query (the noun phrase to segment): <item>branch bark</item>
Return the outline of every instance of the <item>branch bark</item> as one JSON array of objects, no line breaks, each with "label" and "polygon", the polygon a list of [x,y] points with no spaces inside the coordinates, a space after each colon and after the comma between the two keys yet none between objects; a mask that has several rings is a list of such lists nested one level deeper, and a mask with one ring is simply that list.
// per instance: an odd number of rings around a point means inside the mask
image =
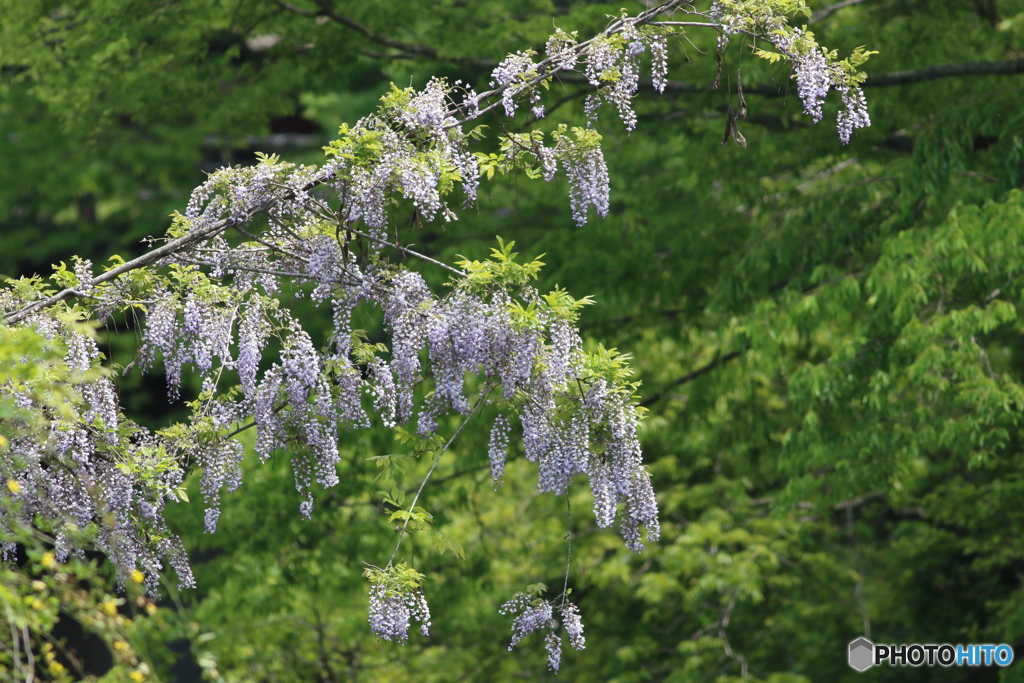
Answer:
[{"label": "branch bark", "polygon": [[[1024,59],[995,62],[966,62],[932,66],[873,75],[869,75],[862,87],[867,88],[886,87],[911,84],[946,78],[995,75],[1012,75],[1024,73]],[[743,87],[744,94],[755,94],[770,98],[785,96],[788,89],[776,84],[762,83]],[[667,81],[665,91],[689,93],[713,92],[712,84],[703,84]],[[575,74],[569,74],[561,79],[572,83],[585,80]],[[651,81],[647,79],[641,82],[642,86],[649,89],[653,88]]]},{"label": "branch bark", "polygon": [[[229,219],[223,219],[204,228],[167,242],[163,245],[104,273],[75,288],[68,288],[47,298],[38,300],[4,317],[4,323],[8,325],[16,324],[36,311],[82,295],[81,288],[87,289],[112,280],[122,274],[148,265],[226,230],[240,221]],[[270,208],[265,206],[253,212],[250,216]]]},{"label": "branch bark", "polygon": [[952,77],[995,75],[1010,75],[1024,73],[1024,59],[993,62],[965,62],[926,67],[917,69],[892,72],[869,77],[863,87],[882,87],[907,84]]},{"label": "branch bark", "polygon": [[372,56],[378,56],[382,58],[402,58],[421,57],[471,65],[492,67],[497,65],[496,61],[474,57],[441,57],[435,47],[404,42],[377,32],[359,22],[338,13],[328,0],[315,0],[319,10],[311,10],[299,7],[285,0],[278,0],[277,5],[289,11],[306,16],[322,16],[362,35],[372,42],[387,47],[402,51],[397,55],[377,53],[368,53]]},{"label": "branch bark", "polygon": [[842,0],[842,1],[826,7],[813,13],[808,22],[809,23],[814,23],[822,20],[838,10],[850,6],[864,2],[867,0]]},{"label": "branch bark", "polygon": [[[728,353],[724,355],[718,355],[709,363],[681,377],[668,385],[666,389],[677,387],[700,377],[710,372],[717,367],[742,355],[746,351],[740,350]],[[663,391],[647,397],[640,405],[647,408],[658,401],[667,393]]]}]

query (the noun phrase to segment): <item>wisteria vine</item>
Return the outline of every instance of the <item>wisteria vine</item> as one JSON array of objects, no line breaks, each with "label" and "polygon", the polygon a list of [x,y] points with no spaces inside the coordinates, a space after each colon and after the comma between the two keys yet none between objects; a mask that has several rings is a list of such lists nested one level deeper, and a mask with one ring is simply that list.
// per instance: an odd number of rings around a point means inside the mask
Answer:
[{"label": "wisteria vine", "polygon": [[[73,380],[63,402],[54,402],[52,385],[0,381],[0,407],[11,405],[0,444],[0,477],[10,494],[0,508],[0,535],[19,524],[42,523],[51,533],[59,559],[84,550],[78,531],[95,526],[94,544],[112,560],[123,580],[141,570],[154,594],[165,563],[174,568],[183,587],[194,584],[184,548],[162,519],[166,503],[184,498],[182,483],[187,466],[198,466],[206,505],[206,531],[216,531],[222,494],[241,485],[242,430],[255,429],[255,451],[264,461],[276,452],[289,454],[305,518],[313,514],[313,489],[337,484],[340,434],[374,424],[408,429],[433,447],[433,470],[463,427],[445,441],[441,434],[445,415],[473,416],[484,403],[496,410],[487,452],[492,482],[501,486],[513,436],[520,440],[526,460],[537,465],[539,491],[565,495],[578,475],[588,478],[597,527],[617,527],[627,547],[638,553],[660,533],[654,491],[642,462],[634,381],[623,356],[607,350],[585,351],[575,322],[587,299],[576,299],[560,289],[544,294],[532,286],[542,263],[517,261],[511,243],[500,242],[488,260],[443,264],[388,237],[389,209],[398,199],[422,221],[458,219],[450,200],[457,189],[463,205],[474,204],[481,177],[519,170],[551,182],[561,170],[568,179],[571,212],[578,225],[609,212],[608,173],[596,126],[600,105],[612,106],[628,131],[638,123],[632,103],[640,87],[642,59],[649,59],[651,83],[660,92],[667,84],[669,38],[694,25],[720,32],[720,50],[738,32],[758,37],[778,51],[760,56],[791,61],[805,112],[818,121],[828,89],[840,91],[839,134],[843,142],[869,122],[856,68],[866,52],[842,63],[814,42],[812,33],[789,26],[784,13],[804,5],[793,0],[718,0],[703,13],[682,0],[672,0],[637,15],[614,17],[605,31],[586,41],[559,29],[547,41],[543,58],[528,50],[506,57],[492,73],[489,91],[477,94],[469,84],[434,78],[421,90],[392,87],[376,113],[341,129],[322,166],[297,166],[266,155],[253,166],[220,169],[194,191],[184,214],[176,214],[165,239],[131,262],[116,261],[100,275],[87,260],[55,272],[56,292],[38,278],[20,280],[0,292],[5,330],[30,330]],[[162,363],[171,399],[178,399],[186,369],[197,372],[203,385],[188,421],[152,433],[125,418],[87,319],[105,320],[123,311],[143,316],[139,369]],[[420,575],[396,559],[410,521],[417,519],[419,491],[410,506],[398,510],[402,524],[395,552],[383,568],[370,567],[370,629],[381,638],[405,643],[411,619],[427,634],[431,622]],[[468,124],[498,107],[511,118],[525,102],[535,120],[545,117],[542,86],[561,73],[578,70],[594,89],[585,101],[586,126],[502,134],[496,152],[471,152],[471,143],[485,132]],[[536,594],[520,593],[501,609],[514,615],[512,648],[527,634],[545,629],[549,666],[557,672],[561,659],[560,623],[574,649],[583,649],[582,622],[565,589],[557,606]],[[319,347],[280,296],[289,282],[331,313],[330,343]],[[453,276],[443,293],[434,293],[420,274],[387,258],[394,250]],[[371,343],[351,322],[360,307],[380,310],[389,343]],[[671,22],[673,11],[699,15],[705,22]],[[1,544],[5,557],[14,552],[13,543]]]}]

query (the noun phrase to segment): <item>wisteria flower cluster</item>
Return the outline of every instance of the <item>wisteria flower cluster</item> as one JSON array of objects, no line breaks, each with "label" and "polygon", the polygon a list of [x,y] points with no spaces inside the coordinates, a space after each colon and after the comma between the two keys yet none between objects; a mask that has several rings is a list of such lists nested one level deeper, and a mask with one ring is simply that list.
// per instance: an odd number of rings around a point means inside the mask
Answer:
[{"label": "wisteria flower cluster", "polygon": [[[182,587],[195,585],[181,541],[169,531],[162,515],[166,502],[184,495],[181,487],[184,471],[167,450],[165,440],[122,417],[115,386],[100,364],[103,357],[96,342],[94,328],[81,322],[84,312],[76,309],[55,317],[49,310],[28,317],[20,328],[3,331],[4,342],[36,340],[31,356],[0,361],[0,408],[6,408],[0,445],[0,482],[7,496],[0,504],[0,539],[15,537],[14,529],[40,522],[53,537],[54,553],[59,562],[82,554],[82,542],[91,543],[115,563],[121,583],[140,571],[149,591],[156,594],[164,565],[174,567]],[[16,310],[23,305],[24,286],[0,292],[0,312]],[[15,551],[14,543],[0,540],[0,554],[7,561]],[[91,535],[84,532],[98,520],[105,520]],[[26,376],[18,377],[14,365],[30,369]],[[89,266],[80,263],[77,272],[83,277]]]},{"label": "wisteria flower cluster", "polygon": [[513,117],[517,108],[515,96],[529,88],[530,81],[537,76],[536,66],[533,60],[534,54],[531,50],[510,55],[497,66],[492,73],[491,87],[502,90],[502,103],[506,116]]},{"label": "wisteria flower cluster", "polygon": [[640,56],[650,51],[652,64],[651,73],[652,83],[658,92],[664,92],[668,67],[667,54],[667,30],[654,26],[638,26],[635,20],[623,17],[624,26],[622,31],[613,35],[600,37],[595,40],[588,54],[585,73],[590,84],[599,89],[588,97],[586,107],[587,122],[592,125],[597,119],[597,110],[602,100],[615,107],[627,131],[634,131],[638,118],[631,104],[639,89],[640,75]]},{"label": "wisteria flower cluster", "polygon": [[422,636],[430,636],[431,618],[429,608],[420,586],[423,579],[422,575],[403,564],[399,564],[384,570],[377,567],[368,567],[364,574],[371,582],[369,598],[369,624],[372,632],[379,638],[394,642],[405,643],[408,639],[408,631],[412,619],[420,623],[419,631]]},{"label": "wisteria flower cluster", "polygon": [[549,182],[554,178],[559,168],[563,168],[569,180],[571,212],[578,226],[586,225],[591,206],[602,219],[608,214],[610,203],[610,186],[606,162],[600,144],[603,137],[592,128],[573,127],[570,131],[563,123],[550,133],[551,146],[545,146],[545,134],[541,131],[508,134],[502,141],[500,153],[478,154],[481,171],[489,174],[496,170],[506,173],[513,169],[522,169],[530,178],[541,178]]},{"label": "wisteria flower cluster", "polygon": [[[725,50],[731,36],[741,33],[762,38],[774,46],[778,52],[755,49],[757,55],[773,62],[783,59],[789,60],[793,67],[793,77],[797,82],[797,91],[803,105],[803,111],[817,123],[823,118],[822,106],[830,90],[839,91],[843,106],[837,117],[838,136],[843,144],[848,144],[853,130],[870,126],[866,100],[860,86],[867,76],[857,69],[873,53],[857,47],[846,60],[839,60],[836,52],[827,50],[816,42],[812,32],[789,26],[786,17],[776,12],[771,5],[755,0],[716,0],[707,14],[720,29],[719,50]],[[808,12],[802,2],[798,7],[799,11]]]},{"label": "wisteria flower cluster", "polygon": [[[577,606],[563,599],[558,605],[537,596],[543,589],[543,585],[538,585],[525,592],[519,592],[498,610],[503,615],[516,614],[511,627],[513,634],[508,650],[512,651],[522,639],[535,632],[548,631],[544,639],[548,666],[551,671],[557,673],[561,666],[562,638],[558,630],[560,625],[568,638],[570,646],[579,652],[585,648],[585,639],[583,635],[583,625]],[[556,612],[562,617],[561,624],[555,617]]]},{"label": "wisteria flower cluster", "polygon": [[[814,42],[811,34],[795,28],[790,34],[778,33],[769,38],[780,52],[789,56],[794,65],[794,77],[797,81],[797,89],[804,106],[804,112],[817,122],[822,118],[822,105],[830,89],[837,89],[841,94],[844,107],[838,114],[837,124],[840,140],[847,145],[854,129],[870,126],[870,121],[863,93],[842,63],[835,62],[835,53],[828,53]],[[866,53],[859,51],[852,58],[864,57]]]},{"label": "wisteria flower cluster", "polygon": [[[501,245],[488,261],[462,261],[452,290],[442,297],[432,293],[419,273],[389,264],[381,255],[363,261],[351,237],[357,229],[344,221],[344,208],[334,214],[306,188],[313,172],[268,157],[256,168],[222,170],[196,192],[189,214],[176,219],[174,231],[201,230],[235,211],[232,201],[265,207],[269,226],[256,235],[239,226],[247,241],[232,246],[220,234],[163,258],[167,277],[154,277],[133,287],[98,286],[93,291],[104,307],[131,307],[143,300],[149,313],[142,335],[141,367],[162,361],[171,394],[177,396],[186,368],[199,372],[203,386],[190,423],[169,427],[142,444],[199,465],[207,504],[207,531],[216,530],[221,492],[234,490],[241,484],[241,446],[226,433],[255,427],[257,453],[265,459],[278,450],[290,453],[304,516],[312,514],[312,487],[336,485],[339,430],[369,426],[368,402],[388,425],[413,425],[422,437],[435,435],[442,415],[471,413],[472,403],[465,377],[477,374],[506,410],[496,429],[493,465],[498,476],[504,461],[498,456],[518,417],[528,460],[539,464],[541,490],[563,494],[576,474],[590,477],[598,526],[613,526],[623,505],[621,532],[628,546],[640,551],[640,526],[655,540],[659,528],[653,492],[641,462],[632,385],[614,354],[584,352],[574,322],[586,300],[576,301],[561,289],[545,296],[528,285],[541,263],[517,264],[511,243]],[[318,347],[294,315],[275,298],[285,280],[306,284],[314,301],[330,306],[335,327],[328,346]],[[391,344],[369,344],[351,329],[352,312],[360,305],[381,309]],[[93,413],[114,425],[114,407],[97,401],[83,421],[94,422]],[[101,398],[115,395],[100,382],[95,393]],[[85,431],[83,450],[99,448]],[[265,196],[235,185],[264,187]],[[147,513],[160,510],[160,500],[151,501]],[[270,347],[280,348],[276,359],[266,357]]]},{"label": "wisteria flower cluster", "polygon": [[384,585],[378,584],[370,589],[369,623],[372,632],[382,639],[398,642],[407,642],[410,619],[414,619],[420,622],[419,634],[429,637],[430,615],[428,606],[422,591],[404,593],[389,594]]}]

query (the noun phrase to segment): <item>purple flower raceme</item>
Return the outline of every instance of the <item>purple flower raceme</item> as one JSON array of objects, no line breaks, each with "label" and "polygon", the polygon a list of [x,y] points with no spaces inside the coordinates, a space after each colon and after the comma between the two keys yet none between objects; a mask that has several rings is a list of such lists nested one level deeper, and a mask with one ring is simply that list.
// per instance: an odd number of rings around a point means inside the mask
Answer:
[{"label": "purple flower raceme", "polygon": [[870,126],[870,119],[867,109],[867,103],[862,90],[858,88],[840,88],[844,109],[838,113],[838,123],[839,137],[843,144],[847,144],[854,129]]},{"label": "purple flower raceme", "polygon": [[803,102],[804,106],[804,113],[811,117],[816,124],[823,116],[821,108],[831,85],[827,63],[820,51],[813,51],[808,54],[800,57],[796,62],[795,74],[796,74],[798,94]]},{"label": "purple flower raceme", "polygon": [[555,33],[548,38],[545,49],[546,54],[555,69],[568,71],[574,69],[578,61],[576,34],[571,35],[557,28]]},{"label": "purple flower raceme", "polygon": [[490,441],[488,450],[492,483],[497,487],[502,484],[506,460],[509,437],[509,419],[503,415],[499,415],[496,419],[491,431]]},{"label": "purple flower raceme", "polygon": [[580,651],[585,648],[585,639],[583,635],[584,628],[582,622],[577,606],[572,603],[566,601],[561,608],[561,612],[563,619],[563,625],[569,638],[570,644],[575,650]]},{"label": "purple flower raceme", "polygon": [[599,216],[606,217],[609,207],[609,182],[607,168],[602,150],[597,146],[582,153],[576,158],[565,158],[563,162],[569,176],[570,188],[570,202],[573,216],[579,226],[585,225],[587,218],[588,207],[593,206]]},{"label": "purple flower raceme", "polygon": [[562,647],[561,638],[554,631],[550,631],[545,637],[545,649],[547,653],[547,660],[549,669],[557,674],[560,669],[561,663]]},{"label": "purple flower raceme", "polygon": [[652,83],[654,87],[659,93],[663,93],[667,84],[668,62],[667,37],[662,34],[651,36],[649,48],[651,52],[652,62]]},{"label": "purple flower raceme", "polygon": [[404,592],[393,590],[389,591],[383,583],[373,584],[370,590],[369,622],[371,630],[377,637],[390,641],[404,643],[408,640],[408,633],[411,619],[420,622],[419,632],[424,636],[429,636],[430,618],[430,611],[423,593],[417,589]]},{"label": "purple flower raceme", "polygon": [[536,75],[536,69],[531,53],[523,52],[518,52],[504,59],[492,72],[491,88],[504,88],[502,95],[502,102],[506,116],[513,117],[517,108],[514,97],[525,90],[527,82]]},{"label": "purple flower raceme", "polygon": [[611,72],[615,67],[618,60],[618,54],[613,42],[602,36],[594,39],[588,51],[584,73],[592,86],[599,87],[603,84],[603,80],[609,77]]},{"label": "purple flower raceme", "polygon": [[547,600],[532,596],[527,593],[519,592],[499,609],[499,613],[506,615],[516,614],[512,624],[512,637],[508,650],[513,650],[524,638],[533,633],[547,630],[544,640],[549,670],[557,673],[561,666],[562,644],[561,637],[557,630],[560,624],[554,616],[556,612],[562,617],[562,626],[569,638],[570,646],[579,651],[585,648],[585,640],[582,634],[583,626],[578,609],[573,603],[564,600],[557,607]]},{"label": "purple flower raceme", "polygon": [[499,613],[505,615],[519,613],[514,619],[512,626],[513,635],[508,649],[511,651],[523,638],[537,631],[556,627],[557,623],[553,618],[553,607],[548,601],[539,599],[530,600],[526,594],[518,593],[513,599],[506,603],[499,609]]}]

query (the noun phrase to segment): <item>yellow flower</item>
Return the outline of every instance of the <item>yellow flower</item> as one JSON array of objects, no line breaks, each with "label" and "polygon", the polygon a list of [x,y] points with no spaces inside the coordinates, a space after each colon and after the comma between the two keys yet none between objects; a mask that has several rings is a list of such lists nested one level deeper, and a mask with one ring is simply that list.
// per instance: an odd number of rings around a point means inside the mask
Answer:
[{"label": "yellow flower", "polygon": [[146,675],[140,671],[136,670],[136,671],[131,672],[130,677],[135,683],[141,683],[146,680]]},{"label": "yellow flower", "polygon": [[56,564],[55,557],[53,553],[48,552],[43,555],[41,559],[41,563],[45,568],[49,569],[53,568]]},{"label": "yellow flower", "polygon": [[139,570],[136,569],[131,572],[130,576],[133,581],[137,583],[141,583],[145,580],[145,575]]},{"label": "yellow flower", "polygon": [[101,604],[101,608],[104,613],[111,617],[117,615],[117,605],[115,601],[111,600],[107,600]]},{"label": "yellow flower", "polygon": [[158,606],[154,603],[151,602],[146,604],[145,609],[148,615],[154,615],[158,610]]},{"label": "yellow flower", "polygon": [[32,588],[36,591],[39,592],[46,590],[47,586],[43,581],[37,580],[33,580],[31,583]]},{"label": "yellow flower", "polygon": [[113,647],[116,651],[121,652],[127,650],[129,647],[128,643],[122,640],[117,640],[113,642]]},{"label": "yellow flower", "polygon": [[11,493],[16,494],[20,492],[22,488],[21,484],[17,481],[13,479],[9,479],[7,482],[7,487]]}]

